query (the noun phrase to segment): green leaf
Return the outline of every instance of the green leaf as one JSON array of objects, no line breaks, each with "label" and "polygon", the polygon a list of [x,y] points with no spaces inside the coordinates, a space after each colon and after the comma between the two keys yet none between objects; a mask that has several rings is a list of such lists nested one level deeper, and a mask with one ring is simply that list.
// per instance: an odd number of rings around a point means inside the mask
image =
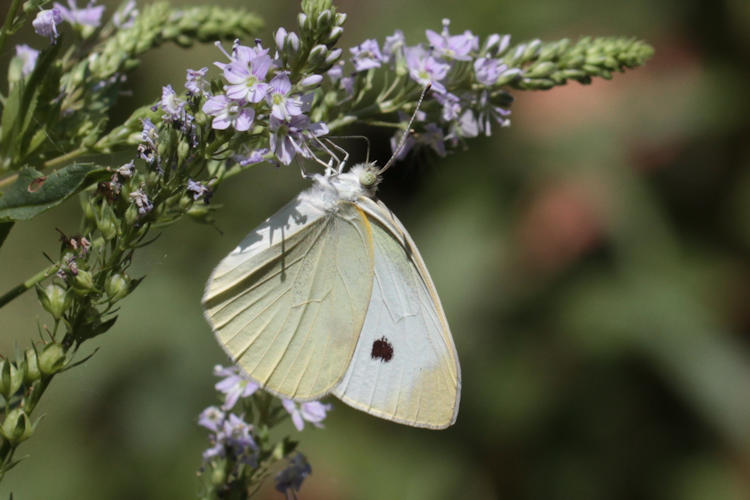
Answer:
[{"label": "green leaf", "polygon": [[0,247],[2,246],[10,231],[14,223],[15,222],[0,222]]},{"label": "green leaf", "polygon": [[0,199],[0,222],[7,221],[28,220],[58,205],[71,196],[94,183],[109,177],[110,171],[104,167],[91,164],[81,164],[75,163],[56,171],[47,176],[30,167],[25,167],[21,169],[17,180],[4,194]]}]

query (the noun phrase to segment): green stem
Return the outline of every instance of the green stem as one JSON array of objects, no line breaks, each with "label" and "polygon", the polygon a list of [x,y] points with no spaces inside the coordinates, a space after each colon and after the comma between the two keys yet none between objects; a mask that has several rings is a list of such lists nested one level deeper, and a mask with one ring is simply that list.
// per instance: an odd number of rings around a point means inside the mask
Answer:
[{"label": "green stem", "polygon": [[3,51],[11,25],[16,16],[16,14],[20,6],[21,2],[20,0],[13,0],[7,14],[2,27],[0,30],[0,54]]},{"label": "green stem", "polygon": [[80,148],[47,161],[43,164],[43,168],[49,168],[57,166],[84,155],[90,152],[87,148]]},{"label": "green stem", "polygon": [[0,307],[2,307],[20,295],[40,282],[54,274],[58,269],[58,264],[52,264],[27,280],[13,288],[0,297]]}]

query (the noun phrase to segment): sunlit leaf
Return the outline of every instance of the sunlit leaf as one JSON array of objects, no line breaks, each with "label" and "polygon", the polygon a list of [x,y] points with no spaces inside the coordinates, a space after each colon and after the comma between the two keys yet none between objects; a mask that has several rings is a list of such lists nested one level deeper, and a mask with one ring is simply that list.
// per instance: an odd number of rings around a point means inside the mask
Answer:
[{"label": "sunlit leaf", "polygon": [[20,170],[18,179],[4,194],[0,199],[0,221],[28,220],[58,205],[68,198],[90,185],[103,179],[110,175],[109,171],[103,167],[91,164],[72,164],[47,175],[45,175],[30,167],[25,167]]}]

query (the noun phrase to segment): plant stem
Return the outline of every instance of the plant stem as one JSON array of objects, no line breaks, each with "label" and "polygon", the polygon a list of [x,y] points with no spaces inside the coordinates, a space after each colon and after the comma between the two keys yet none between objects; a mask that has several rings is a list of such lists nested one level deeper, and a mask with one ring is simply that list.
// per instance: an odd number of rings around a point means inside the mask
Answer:
[{"label": "plant stem", "polygon": [[52,264],[22,283],[13,288],[0,297],[0,308],[19,296],[24,292],[55,273],[58,269],[58,264]]},{"label": "plant stem", "polygon": [[12,23],[20,6],[20,0],[13,0],[7,14],[2,27],[0,30],[0,53],[2,53]]}]

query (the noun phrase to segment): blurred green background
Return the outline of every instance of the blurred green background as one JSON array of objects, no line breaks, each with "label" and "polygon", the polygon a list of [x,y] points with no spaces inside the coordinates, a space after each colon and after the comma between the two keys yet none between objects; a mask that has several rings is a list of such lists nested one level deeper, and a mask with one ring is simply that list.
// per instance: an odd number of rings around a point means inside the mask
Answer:
[{"label": "blurred green background", "polygon": [[[750,499],[750,135],[750,2],[743,0],[696,1],[484,0],[338,1],[336,2],[349,15],[342,47],[402,29],[411,43],[423,40],[425,28],[439,29],[442,17],[452,18],[452,30],[512,34],[515,41],[596,35],[625,35],[646,39],[657,51],[646,67],[588,86],[573,84],[542,93],[516,93],[512,127],[439,161],[424,156],[390,170],[379,194],[410,230],[428,264],[450,322],[463,369],[463,392],[457,424],[444,432],[410,429],[357,412],[337,401],[324,430],[307,430],[299,436],[314,469],[301,492],[304,499]],[[84,366],[57,378],[39,411],[46,414],[34,437],[19,450],[30,457],[5,479],[0,496],[21,499],[193,499],[206,433],[195,425],[197,413],[215,400],[211,368],[226,360],[201,316],[200,295],[211,268],[253,227],[305,186],[297,169],[261,166],[222,188],[214,200],[222,205],[216,229],[183,221],[138,255],[134,273],[148,276],[136,293],[125,301],[117,326],[83,350],[102,349]],[[3,288],[46,265],[42,252],[57,253],[57,229],[76,232],[79,205],[74,200],[55,212],[16,226],[0,255]],[[159,97],[162,84],[180,85],[186,68],[199,68],[221,57],[212,46],[185,51],[171,47],[150,55],[132,80],[133,95],[124,97],[121,112]],[[31,293],[0,311],[2,353],[26,345],[45,316]],[[297,2],[221,1],[225,4],[257,10],[267,21],[266,44],[276,26],[294,27]],[[388,158],[387,136],[367,129],[379,160]],[[268,484],[262,498],[281,498]],[[32,35],[26,38],[38,48],[47,42]]]}]

